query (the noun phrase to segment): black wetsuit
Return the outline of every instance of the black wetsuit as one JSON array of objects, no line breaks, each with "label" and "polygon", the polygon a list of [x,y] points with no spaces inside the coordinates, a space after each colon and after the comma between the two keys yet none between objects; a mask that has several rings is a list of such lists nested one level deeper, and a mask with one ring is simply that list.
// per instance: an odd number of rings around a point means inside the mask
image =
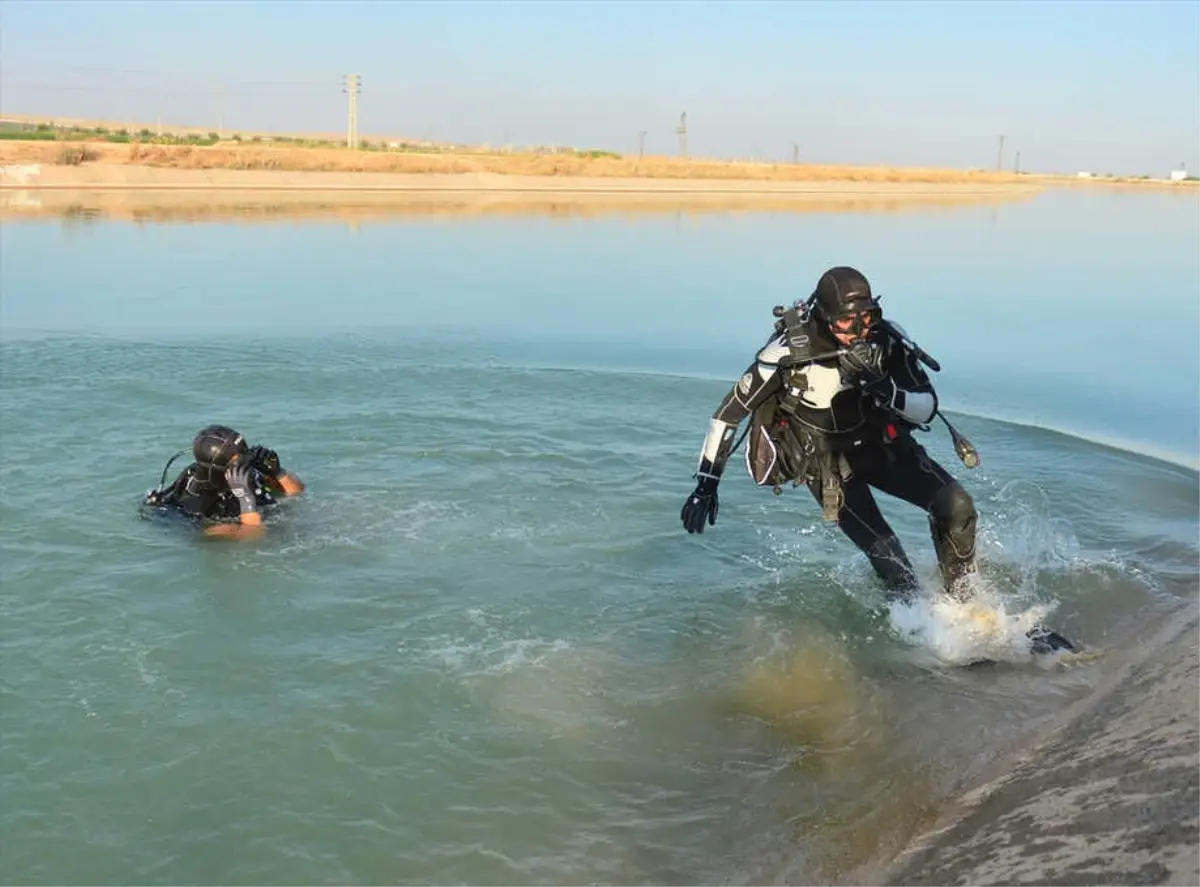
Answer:
[{"label": "black wetsuit", "polygon": [[[182,471],[171,485],[149,495],[145,504],[156,507],[170,509],[192,519],[201,521],[234,522],[239,520],[241,512],[238,501],[222,476],[215,481],[207,479],[212,469],[194,462]],[[256,485],[255,493],[259,508],[264,510],[276,504],[276,500],[259,472],[255,471]]]},{"label": "black wetsuit", "polygon": [[889,596],[909,597],[916,586],[915,571],[876,502],[871,487],[916,505],[928,514],[939,563],[948,591],[959,577],[973,569],[977,515],[971,497],[951,475],[928,454],[912,435],[935,417],[938,405],[936,392],[914,352],[902,341],[900,328],[886,323],[877,342],[882,354],[879,369],[896,384],[886,406],[880,407],[839,358],[840,346],[816,320],[802,319],[772,336],[713,414],[700,458],[698,474],[715,485],[729,457],[734,432],[741,421],[753,415],[745,458],[755,483],[779,489],[785,482],[805,483],[831,520],[864,552],[889,589]]}]

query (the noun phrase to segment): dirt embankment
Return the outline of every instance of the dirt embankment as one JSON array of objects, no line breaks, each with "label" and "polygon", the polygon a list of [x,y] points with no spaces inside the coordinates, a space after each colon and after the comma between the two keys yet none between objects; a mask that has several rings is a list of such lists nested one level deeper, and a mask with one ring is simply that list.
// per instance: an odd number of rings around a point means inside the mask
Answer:
[{"label": "dirt embankment", "polygon": [[1030,177],[1012,174],[939,169],[727,162],[657,157],[627,158],[515,153],[436,153],[361,151],[325,148],[277,147],[228,143],[209,146],[118,144],[99,141],[79,142],[12,141],[0,142],[0,165],[72,165],[72,152],[82,152],[83,165],[128,165],[179,169],[406,174],[489,174],[515,176],[705,180],[730,180],[809,183],[822,182],[965,184],[1030,184]]},{"label": "dirt embankment", "polygon": [[[382,216],[532,213],[568,216],[675,211],[892,211],[1027,199],[1048,187],[1087,185],[1087,180],[940,169],[742,163],[655,157],[644,159],[541,154],[389,152],[226,143],[204,146],[0,140],[0,209],[5,215],[98,217],[170,220],[288,216],[323,216],[358,220]],[[1177,192],[1195,194],[1195,189],[1176,186]]]}]

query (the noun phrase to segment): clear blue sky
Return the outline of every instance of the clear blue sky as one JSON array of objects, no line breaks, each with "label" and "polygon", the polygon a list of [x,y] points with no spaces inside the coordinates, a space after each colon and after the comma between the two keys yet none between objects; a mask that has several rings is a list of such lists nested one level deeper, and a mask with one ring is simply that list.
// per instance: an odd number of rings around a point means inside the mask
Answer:
[{"label": "clear blue sky", "polygon": [[1199,0],[936,2],[683,2],[541,0],[537,2],[242,0],[128,2],[3,0],[0,4],[0,112],[127,118],[240,129],[345,131],[344,72],[361,73],[360,133],[477,143],[556,144],[634,152],[643,129],[647,153],[676,153],[678,115],[686,110],[691,155],[788,160],[796,143],[802,160],[825,162],[993,167],[1002,134],[1006,168],[1019,150],[1024,170],[1162,175],[1182,162],[1200,171],[1200,4]]}]

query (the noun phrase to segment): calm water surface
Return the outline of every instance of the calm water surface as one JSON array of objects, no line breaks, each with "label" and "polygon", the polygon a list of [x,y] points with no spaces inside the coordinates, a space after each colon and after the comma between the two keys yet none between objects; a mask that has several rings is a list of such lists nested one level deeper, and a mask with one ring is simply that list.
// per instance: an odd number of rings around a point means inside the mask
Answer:
[{"label": "calm water surface", "polygon": [[[466,219],[381,222],[163,225],[7,221],[0,230],[1,468],[0,868],[5,881],[31,883],[746,883],[829,879],[905,840],[918,823],[1064,706],[1086,695],[1171,612],[1196,596],[1200,433],[1200,215],[1194,196],[1078,191],[946,213],[650,216],[634,220]],[[982,600],[995,614],[999,638],[973,636],[965,614],[932,603],[887,611],[866,564],[797,490],[775,498],[735,469],[725,479],[717,527],[690,538],[678,522],[709,415],[771,328],[771,306],[804,295],[827,265],[862,267],[897,320],[944,365],[937,380],[945,407],[984,456],[979,470],[963,471],[941,427],[928,436],[929,451],[960,476],[981,509]],[[221,420],[272,446],[310,485],[259,544],[208,543],[137,516],[136,501],[200,426]],[[1012,639],[1039,614],[1101,655],[1040,666],[1017,661]],[[933,588],[933,562],[924,517],[888,499],[882,504]],[[987,672],[952,668],[953,661],[983,652],[1013,663]]]}]

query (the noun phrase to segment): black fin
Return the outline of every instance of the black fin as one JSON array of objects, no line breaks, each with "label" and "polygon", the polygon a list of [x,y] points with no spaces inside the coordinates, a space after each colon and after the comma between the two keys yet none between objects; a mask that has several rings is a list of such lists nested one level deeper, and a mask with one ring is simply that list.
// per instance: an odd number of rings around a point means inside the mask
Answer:
[{"label": "black fin", "polygon": [[1039,624],[1025,634],[1031,641],[1031,652],[1036,655],[1042,655],[1063,650],[1074,651],[1078,648],[1064,636]]}]

